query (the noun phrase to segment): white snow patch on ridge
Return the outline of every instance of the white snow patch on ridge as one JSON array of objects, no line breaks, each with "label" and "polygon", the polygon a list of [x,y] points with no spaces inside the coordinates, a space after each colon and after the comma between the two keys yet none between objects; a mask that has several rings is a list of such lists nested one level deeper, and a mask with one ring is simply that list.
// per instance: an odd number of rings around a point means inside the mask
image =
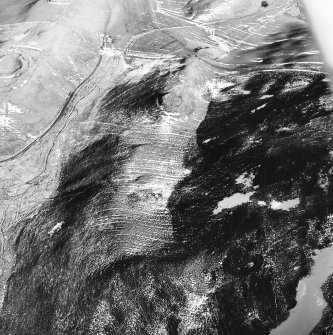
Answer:
[{"label": "white snow patch on ridge", "polygon": [[259,98],[261,100],[269,98],[274,97],[274,95],[264,95]]},{"label": "white snow patch on ridge", "polygon": [[276,210],[282,210],[289,211],[289,210],[298,206],[300,202],[299,198],[295,198],[297,199],[293,199],[282,202],[277,202],[279,201],[274,200],[270,203],[271,209]]},{"label": "white snow patch on ridge", "polygon": [[215,215],[219,213],[224,209],[228,209],[250,202],[250,197],[256,192],[251,192],[244,194],[240,193],[236,193],[231,196],[226,198],[219,202],[216,208],[214,209],[213,214]]},{"label": "white snow patch on ridge", "polygon": [[62,228],[63,222],[58,222],[48,233],[50,237],[51,237]]},{"label": "white snow patch on ridge", "polygon": [[253,186],[253,181],[255,177],[256,176],[252,173],[248,174],[246,173],[244,173],[238,177],[235,181],[236,181],[236,184],[242,184],[243,186],[248,188]]},{"label": "white snow patch on ridge", "polygon": [[262,109],[267,106],[267,103],[264,104],[256,108],[258,110]]},{"label": "white snow patch on ridge", "polygon": [[268,204],[264,201],[258,201],[257,204],[262,207],[266,206]]}]

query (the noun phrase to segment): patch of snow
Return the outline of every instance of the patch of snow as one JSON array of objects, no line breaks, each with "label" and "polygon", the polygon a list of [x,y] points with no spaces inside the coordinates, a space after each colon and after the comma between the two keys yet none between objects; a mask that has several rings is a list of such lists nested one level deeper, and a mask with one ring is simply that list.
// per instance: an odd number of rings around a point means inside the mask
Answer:
[{"label": "patch of snow", "polygon": [[185,175],[187,175],[191,174],[192,170],[190,169],[184,169],[183,171]]},{"label": "patch of snow", "polygon": [[291,131],[295,128],[287,127],[282,127],[278,129],[275,131],[279,133],[281,132],[286,131]]},{"label": "patch of snow", "polygon": [[251,60],[251,62],[256,63],[262,63],[263,61],[263,59],[257,59],[255,60]]},{"label": "patch of snow", "polygon": [[262,142],[262,139],[257,139],[256,141],[255,136],[250,136],[248,140],[248,143],[253,144],[258,144]]},{"label": "patch of snow", "polygon": [[261,100],[269,98],[274,97],[274,95],[264,95],[259,98]]},{"label": "patch of snow", "polygon": [[262,207],[266,206],[268,204],[264,201],[258,201],[257,204]]},{"label": "patch of snow", "polygon": [[204,144],[206,144],[217,138],[218,137],[213,137],[211,138],[210,138],[202,142]]},{"label": "patch of snow", "polygon": [[243,186],[248,188],[253,186],[253,181],[255,177],[256,176],[252,173],[248,174],[247,173],[243,173],[243,174],[239,176],[236,180],[236,184],[242,184]]},{"label": "patch of snow", "polygon": [[205,144],[210,142],[212,139],[213,138],[210,138],[202,142],[203,143]]},{"label": "patch of snow", "polygon": [[62,228],[63,222],[61,221],[62,222],[58,222],[48,233],[49,236],[51,237]]},{"label": "patch of snow", "polygon": [[297,199],[293,199],[282,202],[277,202],[279,201],[274,200],[270,203],[271,209],[276,210],[282,210],[289,211],[289,210],[298,206],[300,202],[299,198],[295,198]]},{"label": "patch of snow", "polygon": [[231,196],[226,198],[219,202],[216,208],[214,209],[213,214],[215,215],[219,213],[224,209],[228,209],[250,202],[250,197],[256,192],[249,192],[245,194],[240,193],[236,193]]},{"label": "patch of snow", "polygon": [[258,110],[262,109],[267,106],[267,103],[264,104],[256,108],[256,110]]}]

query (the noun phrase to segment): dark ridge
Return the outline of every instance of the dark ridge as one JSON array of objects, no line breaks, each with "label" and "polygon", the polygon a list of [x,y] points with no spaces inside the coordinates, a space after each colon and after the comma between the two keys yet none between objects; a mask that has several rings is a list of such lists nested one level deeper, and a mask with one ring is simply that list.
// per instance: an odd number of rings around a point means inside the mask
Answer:
[{"label": "dark ridge", "polygon": [[[318,238],[326,221],[327,214],[332,213],[332,197],[331,176],[326,192],[320,185],[320,174],[328,175],[333,165],[330,152],[332,148],[331,122],[333,107],[325,74],[306,72],[262,72],[259,67],[248,66],[240,70],[244,82],[237,83],[238,91],[233,87],[224,91],[223,102],[217,98],[210,103],[206,117],[197,130],[197,149],[193,149],[191,155],[187,156],[184,165],[193,172],[178,184],[169,200],[169,208],[171,212],[175,239],[192,254],[200,251],[226,254],[222,265],[223,275],[228,277],[229,284],[221,284],[211,298],[220,314],[216,319],[216,332],[220,334],[266,334],[288,315],[288,310],[295,305],[295,296],[298,280],[309,272],[311,261],[309,257],[311,248],[320,247]],[[251,202],[213,215],[219,201],[236,193],[244,193],[254,191]],[[269,204],[272,199],[279,200],[300,198],[300,205],[291,211],[275,211],[268,206],[262,207],[255,202],[261,200]],[[258,187],[245,190],[234,180],[244,173],[256,175],[252,183]],[[259,317],[253,318],[245,316],[254,307]],[[271,58],[273,54],[267,51],[264,46],[264,57]],[[274,255],[275,265],[269,265],[270,254]],[[290,266],[295,263],[299,265],[299,271],[295,272]],[[309,230],[309,225],[315,221],[315,231]],[[234,81],[234,73],[232,78],[222,78],[228,81]],[[294,82],[304,83],[295,87]],[[264,94],[272,97],[262,99]],[[251,92],[243,95],[242,90]],[[296,35],[305,31],[301,30]]]},{"label": "dark ridge", "polygon": [[[82,280],[84,282],[86,274],[84,274],[83,268],[77,263],[78,269],[71,268],[72,248],[92,248],[88,241],[94,243],[92,235],[87,240],[87,244],[79,245],[75,243],[75,235],[79,232],[84,235],[90,235],[87,227],[88,219],[85,215],[85,209],[97,194],[101,194],[105,188],[113,188],[112,177],[118,172],[125,160],[131,154],[131,148],[121,147],[116,137],[112,135],[108,135],[69,159],[62,171],[57,195],[51,203],[45,204],[39,215],[32,220],[27,221],[16,241],[16,268],[8,282],[8,290],[4,302],[3,321],[0,327],[2,334],[59,334],[57,330],[52,329],[56,323],[54,319],[58,307],[70,304],[62,295],[63,286],[66,282],[66,289],[72,288],[70,294],[75,305],[78,297],[84,293],[74,287]],[[59,222],[63,222],[61,230],[50,237],[47,233]],[[82,302],[85,310],[89,310],[91,302],[90,298]],[[100,240],[111,239],[113,238],[101,235]],[[82,277],[72,278],[78,275],[77,271],[82,271]],[[82,308],[81,303],[74,308]],[[29,286],[26,282],[29,277]]]},{"label": "dark ridge", "polygon": [[[119,137],[112,135],[107,135],[90,145],[74,156],[71,156],[64,166],[61,172],[57,198],[70,197],[78,191],[86,186],[93,185],[97,188],[102,186],[106,179],[107,181],[113,173],[117,172],[116,165],[123,163],[117,156],[119,149]],[[104,154],[108,152],[108,156]]]},{"label": "dark ridge", "polygon": [[112,110],[116,107],[117,109],[130,110],[132,114],[127,116],[130,117],[135,116],[136,112],[140,112],[143,110],[156,110],[156,102],[159,102],[167,92],[166,84],[169,79],[185,67],[185,65],[182,61],[177,68],[173,71],[156,69],[154,72],[147,75],[138,83],[129,83],[124,85],[118,86],[111,90],[104,98],[102,104],[102,108],[108,110]]}]

